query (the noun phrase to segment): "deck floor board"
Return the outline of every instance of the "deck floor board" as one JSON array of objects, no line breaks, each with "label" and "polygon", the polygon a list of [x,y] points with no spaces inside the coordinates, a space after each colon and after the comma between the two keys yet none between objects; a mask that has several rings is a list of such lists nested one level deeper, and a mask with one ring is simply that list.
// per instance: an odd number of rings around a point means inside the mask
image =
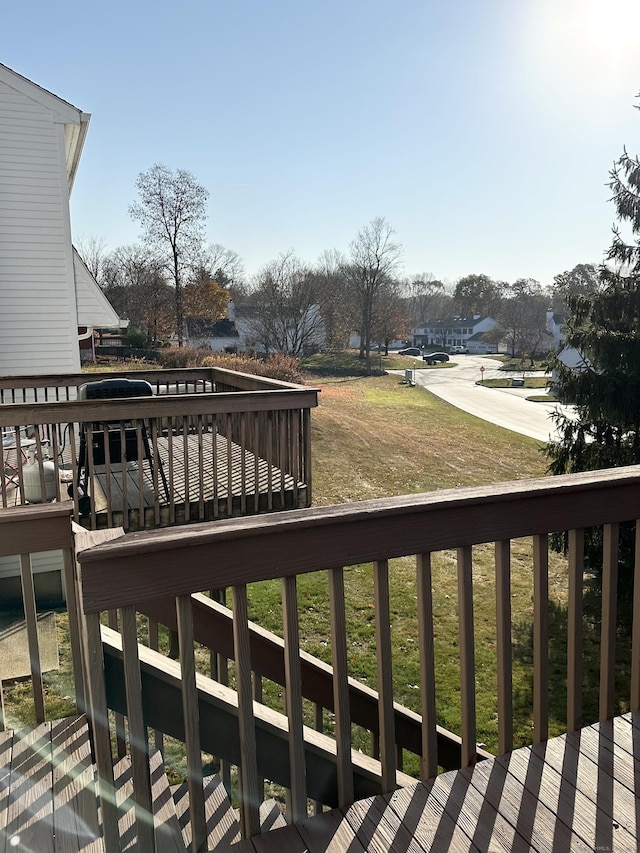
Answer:
[{"label": "deck floor board", "polygon": [[627,714],[612,721],[590,726],[578,733],[555,738],[536,747],[526,747],[460,771],[450,771],[430,781],[357,803],[348,809],[332,811],[237,846],[238,852],[280,853],[285,849],[297,850],[302,839],[310,853],[342,850],[408,853],[454,851],[565,853],[593,853],[594,849],[622,853],[639,850],[640,804],[640,715]]},{"label": "deck floor board", "polygon": [[[336,809],[293,826],[288,826],[240,843],[235,820],[219,821],[222,805],[213,793],[207,800],[209,843],[219,842],[219,850],[261,853],[320,853],[347,850],[351,853],[425,853],[443,851],[507,853],[563,853],[602,850],[625,853],[639,849],[640,801],[640,715],[629,714],[532,747],[526,747],[459,771],[449,771],[432,780],[358,802],[343,810]],[[34,729],[0,733],[0,848],[9,850],[13,846],[45,853],[99,853],[103,848],[86,719],[79,717],[40,725]],[[185,801],[169,790],[158,753],[152,757],[156,833],[162,849],[181,851],[186,827]],[[114,769],[119,783],[120,830],[123,849],[135,848],[130,767],[126,759]]]}]

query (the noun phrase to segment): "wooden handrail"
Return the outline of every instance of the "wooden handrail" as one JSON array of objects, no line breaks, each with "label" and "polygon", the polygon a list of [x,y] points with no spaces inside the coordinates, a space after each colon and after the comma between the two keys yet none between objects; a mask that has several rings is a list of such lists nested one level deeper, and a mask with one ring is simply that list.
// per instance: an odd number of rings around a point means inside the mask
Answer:
[{"label": "wooden handrail", "polygon": [[5,403],[15,402],[11,399],[11,392],[29,390],[43,390],[42,399],[48,399],[44,392],[48,390],[76,388],[83,384],[118,377],[141,379],[156,385],[176,384],[185,386],[210,383],[219,383],[229,388],[234,388],[240,391],[267,390],[291,390],[304,387],[298,384],[217,367],[202,368],[150,369],[139,370],[95,371],[76,374],[49,374],[29,376],[20,375],[0,377],[0,400]]},{"label": "wooden handrail", "polygon": [[[83,574],[83,606],[87,612],[109,609],[158,597],[158,591],[172,596],[316,571],[334,567],[448,549],[635,519],[640,507],[640,466],[545,478],[290,511],[253,518],[241,518],[133,534],[118,542],[108,543],[81,555]],[[216,560],[212,569],[211,552],[215,547]]]}]

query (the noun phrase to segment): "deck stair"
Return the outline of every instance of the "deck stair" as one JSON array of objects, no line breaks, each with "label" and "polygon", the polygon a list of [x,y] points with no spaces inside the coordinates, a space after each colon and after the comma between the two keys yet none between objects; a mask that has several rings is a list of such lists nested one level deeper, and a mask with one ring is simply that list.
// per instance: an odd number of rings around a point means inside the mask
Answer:
[{"label": "deck stair", "polygon": [[[44,853],[103,853],[104,847],[96,790],[96,773],[91,754],[91,746],[86,718],[82,715],[44,723],[36,727],[0,732],[0,850],[16,848]],[[154,829],[156,848],[164,853],[185,853],[190,850],[191,834],[187,785],[170,786],[160,752],[154,752],[150,759]],[[236,843],[241,839],[239,815],[233,807],[220,777],[216,775],[205,779],[205,803],[209,851]],[[130,756],[124,756],[114,767],[120,843],[122,852],[138,849]],[[262,831],[284,827],[286,822],[275,800],[269,799],[262,804],[260,814]]]}]

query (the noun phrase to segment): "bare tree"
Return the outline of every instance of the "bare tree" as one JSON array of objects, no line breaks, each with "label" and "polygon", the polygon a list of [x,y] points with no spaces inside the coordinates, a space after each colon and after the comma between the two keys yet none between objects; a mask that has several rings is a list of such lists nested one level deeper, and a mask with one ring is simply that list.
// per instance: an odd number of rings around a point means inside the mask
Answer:
[{"label": "bare tree", "polygon": [[120,316],[130,320],[130,329],[141,329],[152,343],[168,338],[173,328],[173,295],[171,286],[167,283],[162,262],[151,253],[148,248],[140,245],[121,246],[104,259],[102,274],[102,285],[105,293]]},{"label": "bare tree", "polygon": [[213,279],[222,287],[231,288],[242,287],[244,276],[244,266],[241,257],[234,251],[226,248],[219,244],[211,243],[203,250],[198,262],[198,266],[206,270],[209,277]]},{"label": "bare tree", "polygon": [[139,201],[130,206],[129,211],[132,218],[141,224],[143,240],[148,246],[153,247],[167,265],[175,291],[175,319],[178,342],[182,347],[183,335],[183,284],[186,270],[195,263],[202,248],[208,191],[198,183],[190,172],[180,169],[173,171],[161,164],[156,164],[146,172],[140,173],[136,182],[139,197]]},{"label": "bare tree", "polygon": [[504,300],[499,315],[499,321],[504,333],[504,338],[511,350],[511,355],[515,356],[516,352],[527,353],[532,359],[538,350],[546,332],[546,313],[549,297],[543,290],[539,282],[532,279],[520,279],[508,286],[508,295]]},{"label": "bare tree", "polygon": [[106,244],[102,238],[91,236],[82,236],[74,243],[75,247],[83,262],[96,281],[102,286],[103,281],[103,268],[108,255],[106,248]]},{"label": "bare tree", "polygon": [[371,351],[373,327],[377,306],[385,289],[393,279],[401,264],[402,247],[391,239],[395,232],[383,217],[377,217],[361,229],[350,245],[350,257],[347,269],[347,285],[352,295],[353,302],[358,314],[361,343],[361,357],[365,359],[367,373],[371,371]]},{"label": "bare tree", "polygon": [[323,321],[320,303],[321,296],[317,277],[297,259],[293,252],[287,252],[268,264],[257,276],[255,289],[252,294],[253,312],[248,324],[257,345],[266,352],[274,350],[299,356],[307,349],[318,345],[323,335]]}]

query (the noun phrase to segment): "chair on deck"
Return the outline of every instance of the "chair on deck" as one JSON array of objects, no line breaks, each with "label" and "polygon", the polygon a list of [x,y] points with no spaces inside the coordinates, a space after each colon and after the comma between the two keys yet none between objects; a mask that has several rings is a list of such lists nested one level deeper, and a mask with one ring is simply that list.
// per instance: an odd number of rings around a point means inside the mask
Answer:
[{"label": "chair on deck", "polygon": [[[154,477],[154,457],[150,446],[146,421],[141,421],[142,457],[139,452],[137,428],[130,422],[97,422],[81,424],[78,470],[78,488],[82,511],[88,511],[88,486],[89,466],[88,453],[90,447],[93,466],[104,466],[109,459],[109,464],[148,461],[152,478]],[[153,395],[152,387],[147,381],[124,378],[115,378],[86,383],[78,388],[78,400],[91,400],[148,397]],[[156,463],[167,501],[169,500],[169,489],[161,461],[158,457]]]}]

